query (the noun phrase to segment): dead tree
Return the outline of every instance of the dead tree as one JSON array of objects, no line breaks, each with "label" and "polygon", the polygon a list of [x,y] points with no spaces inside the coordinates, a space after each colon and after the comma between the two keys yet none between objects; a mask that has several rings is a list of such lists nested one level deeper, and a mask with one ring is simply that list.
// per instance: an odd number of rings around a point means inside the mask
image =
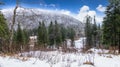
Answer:
[{"label": "dead tree", "polygon": [[13,39],[14,31],[14,27],[16,16],[17,9],[19,4],[19,2],[20,1],[16,0],[16,5],[14,9],[12,21],[11,26],[10,37],[10,41],[9,50],[11,53],[12,49],[11,48],[13,43]]}]

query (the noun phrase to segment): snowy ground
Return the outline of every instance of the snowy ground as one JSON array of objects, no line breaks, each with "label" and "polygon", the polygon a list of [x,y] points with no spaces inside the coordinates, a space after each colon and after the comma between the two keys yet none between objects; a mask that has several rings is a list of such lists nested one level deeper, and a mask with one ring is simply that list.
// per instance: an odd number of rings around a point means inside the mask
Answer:
[{"label": "snowy ground", "polygon": [[[90,54],[74,53],[60,53],[56,51],[52,51],[50,52],[39,52],[42,54],[37,56],[39,57],[33,58],[26,58],[28,59],[24,61],[23,58],[24,57],[19,57],[23,59],[21,59],[13,57],[5,56],[7,57],[0,57],[0,67],[22,67],[20,66],[24,67],[120,67],[120,55],[116,56],[115,55],[105,54],[101,55],[97,54],[93,55],[94,54]],[[89,62],[89,60],[94,63],[94,66],[93,65],[85,64],[84,63],[88,60]],[[94,61],[93,59],[94,57]]]},{"label": "snowy ground", "polygon": [[[81,38],[77,40],[73,41],[75,42],[75,48],[78,48],[79,49],[83,47],[85,45],[83,45],[85,41],[85,40],[84,36],[83,38]],[[71,43],[70,41],[72,40],[67,40],[67,47],[70,47]]]},{"label": "snowy ground", "polygon": [[[96,49],[93,48],[89,50],[93,52],[91,53],[83,53],[79,52],[73,53],[65,53],[58,51],[52,51],[44,52],[38,51],[32,52],[34,51],[28,52],[23,53],[23,56],[25,57],[21,57],[17,56],[18,55],[12,57],[8,56],[0,56],[0,67],[120,67],[120,55],[104,54],[99,54],[104,52],[105,53],[109,52],[107,51],[109,50],[103,50],[103,51],[100,49]],[[75,41],[77,47],[79,48],[82,46],[77,46],[80,44],[81,40],[76,40],[78,41]],[[94,63],[94,65],[84,64],[85,62],[89,61],[93,63]],[[28,56],[32,56],[33,57],[28,57]]]}]

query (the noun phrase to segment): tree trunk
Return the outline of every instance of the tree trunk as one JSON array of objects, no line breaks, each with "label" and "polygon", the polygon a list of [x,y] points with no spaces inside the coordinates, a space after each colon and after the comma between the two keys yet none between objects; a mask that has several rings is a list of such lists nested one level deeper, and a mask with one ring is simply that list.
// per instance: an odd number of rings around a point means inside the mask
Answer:
[{"label": "tree trunk", "polygon": [[120,41],[119,43],[119,55],[120,53]]},{"label": "tree trunk", "polygon": [[11,49],[13,42],[13,37],[14,31],[14,27],[16,16],[16,11],[18,7],[17,5],[14,10],[12,22],[11,26],[10,37],[10,41],[9,50],[11,53]]},{"label": "tree trunk", "polygon": [[120,53],[120,33],[118,37],[119,39],[118,38],[118,43],[119,49],[118,47],[119,51],[119,55]]}]

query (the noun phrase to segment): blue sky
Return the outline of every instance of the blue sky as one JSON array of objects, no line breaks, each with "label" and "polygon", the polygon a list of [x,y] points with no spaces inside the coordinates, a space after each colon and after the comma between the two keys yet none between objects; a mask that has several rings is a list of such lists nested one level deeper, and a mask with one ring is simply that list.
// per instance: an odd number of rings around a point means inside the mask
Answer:
[{"label": "blue sky", "polygon": [[[20,2],[20,6],[28,8],[38,8],[52,10],[57,10],[55,9],[65,11],[66,13],[79,15],[82,14],[86,13],[86,12],[91,15],[91,14],[95,14],[97,17],[102,18],[103,18],[104,14],[105,8],[108,4],[108,0],[19,0]],[[16,0],[0,0],[0,2],[4,2],[6,4],[4,5],[0,5],[1,10],[2,9],[11,8],[15,7],[16,3]]]},{"label": "blue sky", "polygon": [[[63,9],[68,10],[72,12],[75,12],[76,13],[80,8],[81,7],[84,5],[85,5],[89,6],[91,10],[96,10],[96,7],[100,4],[104,6],[106,6],[108,4],[107,1],[108,0],[18,0],[20,1],[20,5],[25,6],[23,7],[37,8],[52,9]],[[16,0],[0,0],[1,1],[5,3],[5,5],[0,6],[1,8],[5,8],[14,7],[16,2]]]}]

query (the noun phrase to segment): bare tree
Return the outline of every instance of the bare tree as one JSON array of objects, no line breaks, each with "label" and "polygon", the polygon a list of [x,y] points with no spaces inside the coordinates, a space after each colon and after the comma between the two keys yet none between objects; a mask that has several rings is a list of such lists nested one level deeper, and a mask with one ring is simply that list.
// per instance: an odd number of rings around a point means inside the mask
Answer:
[{"label": "bare tree", "polygon": [[[17,8],[21,6],[20,3],[21,1],[20,0],[16,0],[16,5],[14,9],[13,14],[11,26],[10,34],[10,38],[9,51],[12,52],[12,49],[11,49],[13,42],[14,29],[15,21],[16,23],[17,12]],[[38,4],[38,2],[36,3],[31,3],[27,2],[25,3],[34,4]],[[23,16],[24,18],[24,14],[23,12]],[[34,19],[34,18],[33,17],[33,19]]]},{"label": "bare tree", "polygon": [[16,16],[17,9],[19,5],[19,0],[16,0],[16,5],[14,9],[12,21],[11,25],[10,38],[10,42],[9,49],[11,52],[11,47],[13,43],[13,37],[14,31],[14,27]]}]

